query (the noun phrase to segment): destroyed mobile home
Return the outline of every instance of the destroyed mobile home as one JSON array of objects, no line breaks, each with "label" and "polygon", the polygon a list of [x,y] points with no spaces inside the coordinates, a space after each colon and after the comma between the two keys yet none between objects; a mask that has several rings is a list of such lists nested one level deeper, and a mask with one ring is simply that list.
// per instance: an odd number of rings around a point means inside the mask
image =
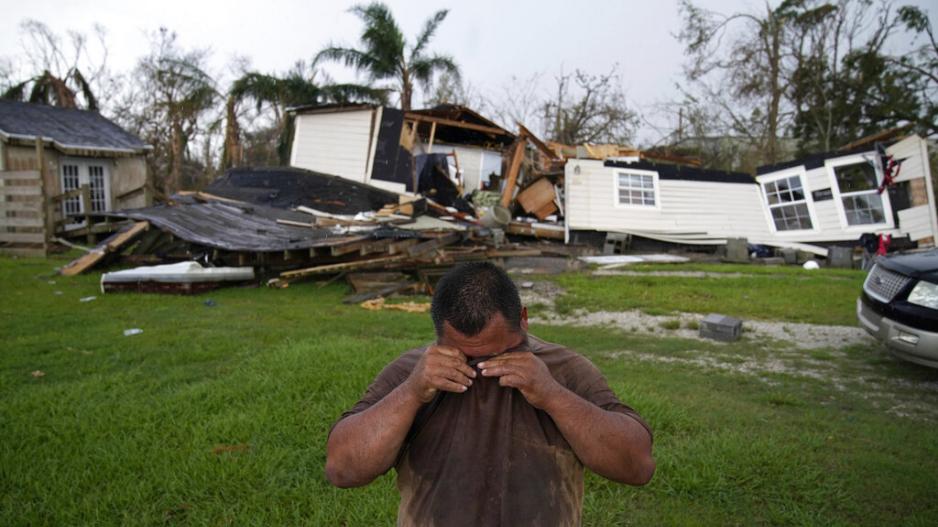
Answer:
[{"label": "destroyed mobile home", "polygon": [[[83,209],[78,215],[87,228],[72,233],[89,242],[100,232],[111,231],[113,235],[61,270],[67,276],[112,262],[151,267],[108,273],[102,276],[102,290],[197,292],[227,284],[264,282],[276,287],[309,277],[346,278],[357,292],[347,300],[361,302],[401,292],[429,292],[445,268],[459,261],[544,255],[567,256],[598,252],[609,239],[641,240],[683,248],[723,246],[738,238],[754,244],[827,257],[828,246],[853,247],[862,233],[882,234],[905,246],[931,246],[938,235],[927,142],[915,135],[894,140],[895,132],[848,145],[843,150],[758,169],[756,176],[701,169],[691,160],[612,145],[565,145],[543,142],[520,123],[515,134],[469,109],[453,105],[406,112],[374,105],[334,105],[296,108],[290,167],[233,168],[202,191],[181,192],[164,204],[147,208]],[[173,262],[186,265],[152,267]]]}]

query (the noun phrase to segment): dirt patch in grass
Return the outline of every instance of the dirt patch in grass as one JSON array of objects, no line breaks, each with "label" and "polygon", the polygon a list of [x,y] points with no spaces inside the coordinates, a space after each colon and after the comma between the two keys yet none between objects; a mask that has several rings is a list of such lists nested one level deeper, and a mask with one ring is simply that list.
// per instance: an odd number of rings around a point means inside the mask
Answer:
[{"label": "dirt patch in grass", "polygon": [[[569,315],[560,315],[547,312],[531,321],[538,323],[583,326],[613,326],[628,331],[635,331],[643,333],[713,341],[701,338],[697,329],[704,315],[691,313],[681,313],[674,315],[651,315],[638,310],[615,312],[604,311],[592,312],[578,310]],[[745,338],[757,344],[767,340],[778,346],[802,349],[823,349],[875,343],[861,328],[844,326],[743,320],[743,330]]]}]

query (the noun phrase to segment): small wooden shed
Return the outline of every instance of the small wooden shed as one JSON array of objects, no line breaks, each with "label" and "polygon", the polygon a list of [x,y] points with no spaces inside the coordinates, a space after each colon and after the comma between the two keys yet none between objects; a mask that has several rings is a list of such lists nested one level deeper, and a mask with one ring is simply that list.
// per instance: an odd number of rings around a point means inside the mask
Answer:
[{"label": "small wooden shed", "polygon": [[152,186],[144,157],[151,148],[135,136],[96,112],[5,100],[0,100],[0,254],[46,255],[55,237],[83,235],[92,243],[96,233],[89,216],[113,210],[148,206],[152,200]]}]

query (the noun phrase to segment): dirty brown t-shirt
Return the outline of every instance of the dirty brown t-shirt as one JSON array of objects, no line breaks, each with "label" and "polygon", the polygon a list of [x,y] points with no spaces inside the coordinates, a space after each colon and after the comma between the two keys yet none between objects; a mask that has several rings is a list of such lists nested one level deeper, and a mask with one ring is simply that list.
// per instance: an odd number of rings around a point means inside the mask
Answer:
[{"label": "dirty brown t-shirt", "polygon": [[[436,398],[419,410],[395,466],[401,499],[398,514],[398,526],[503,526],[580,525],[583,490],[583,466],[549,415],[530,405],[517,389],[501,387],[497,378],[484,378],[479,374],[465,393],[438,392]],[[598,370],[589,360],[566,348],[528,335],[528,346],[548,367],[553,377],[568,389],[603,409],[622,413],[635,419],[647,429],[647,425],[632,409],[620,402]],[[405,353],[385,368],[368,388],[362,399],[341,418],[366,410],[407,379],[425,349],[421,348]]]}]

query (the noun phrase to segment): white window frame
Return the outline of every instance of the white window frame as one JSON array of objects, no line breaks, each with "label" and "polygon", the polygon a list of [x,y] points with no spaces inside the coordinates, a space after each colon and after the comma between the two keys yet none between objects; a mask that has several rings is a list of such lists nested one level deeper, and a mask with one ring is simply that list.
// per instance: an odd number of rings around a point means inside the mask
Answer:
[{"label": "white window frame", "polygon": [[[812,190],[808,183],[807,173],[804,165],[757,177],[764,212],[769,226],[773,233],[781,236],[792,235],[798,236],[805,233],[818,232],[820,228],[815,210],[812,194]],[[799,177],[805,197],[804,202],[807,207],[812,227],[811,229],[779,230],[776,225],[772,212],[772,208],[799,204],[802,201],[795,201],[777,205],[770,205],[766,188],[766,184],[792,177]]]},{"label": "white window frame", "polygon": [[[825,161],[825,168],[831,183],[831,187],[842,229],[849,232],[870,232],[874,230],[891,229],[895,227],[892,208],[887,189],[880,196],[883,204],[884,222],[871,224],[850,225],[847,220],[846,212],[843,201],[843,197],[874,193],[876,189],[864,191],[841,193],[834,168],[861,163],[867,163],[872,153],[867,153],[838,158],[829,159]],[[878,167],[874,167],[877,185],[882,183],[882,172]]]},{"label": "white window frame", "polygon": [[[612,195],[613,199],[613,203],[616,208],[622,208],[642,210],[660,210],[661,206],[659,179],[659,175],[657,171],[642,170],[626,168],[626,169],[617,168],[613,172],[613,190]],[[629,203],[620,203],[619,175],[628,175],[651,176],[652,180],[654,201],[654,205],[637,204]]]},{"label": "white window frame", "polygon": [[[65,165],[73,165],[78,167],[78,188],[86,184],[90,185],[90,166],[99,166],[103,168],[104,197],[104,211],[110,211],[112,202],[111,175],[111,161],[106,159],[80,158],[60,157],[58,173],[60,186],[62,193],[66,192],[65,187]],[[85,221],[66,224],[66,229],[73,229],[85,226]],[[79,201],[79,214],[85,214],[82,205]],[[65,213],[65,205],[63,201],[63,216]]]}]

